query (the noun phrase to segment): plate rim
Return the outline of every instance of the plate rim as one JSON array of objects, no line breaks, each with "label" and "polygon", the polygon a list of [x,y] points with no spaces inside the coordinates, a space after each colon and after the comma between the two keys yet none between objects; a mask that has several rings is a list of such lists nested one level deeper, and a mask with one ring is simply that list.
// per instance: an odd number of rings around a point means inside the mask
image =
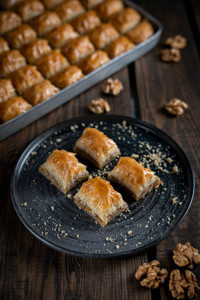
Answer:
[{"label": "plate rim", "polygon": [[[32,235],[44,244],[48,246],[53,249],[65,254],[88,258],[114,258],[126,256],[134,255],[155,246],[173,232],[175,229],[182,221],[188,212],[190,208],[193,201],[195,190],[195,181],[194,172],[191,164],[188,158],[183,149],[179,146],[177,142],[166,133],[154,125],[142,120],[128,116],[118,115],[106,115],[91,115],[78,117],[69,119],[58,123],[48,128],[42,132],[32,139],[22,152],[15,166],[12,174],[10,183],[11,197],[12,203],[15,211],[19,219]],[[87,122],[87,123],[97,121],[112,121],[117,123],[125,121],[132,123],[141,127],[146,130],[150,130],[153,134],[159,137],[163,141],[170,141],[170,146],[173,145],[173,149],[180,151],[181,154],[184,159],[184,162],[187,166],[187,174],[191,175],[189,176],[191,186],[189,189],[189,195],[188,197],[189,201],[185,209],[181,213],[179,219],[173,225],[170,230],[165,232],[162,236],[157,237],[154,241],[150,242],[146,245],[139,247],[136,249],[126,251],[118,253],[112,253],[100,254],[79,252],[79,251],[67,249],[61,246],[58,246],[53,243],[46,240],[28,224],[27,224],[25,219],[23,217],[15,200],[15,193],[14,189],[16,173],[19,171],[24,160],[27,156],[33,146],[37,145],[39,141],[41,142],[49,137],[52,133],[61,129],[65,126],[71,127],[69,126],[77,123]]]}]

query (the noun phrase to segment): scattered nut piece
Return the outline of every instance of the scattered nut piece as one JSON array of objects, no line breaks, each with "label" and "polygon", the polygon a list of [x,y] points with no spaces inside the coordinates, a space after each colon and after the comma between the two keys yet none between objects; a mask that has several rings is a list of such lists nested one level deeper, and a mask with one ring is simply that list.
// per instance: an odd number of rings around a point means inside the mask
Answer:
[{"label": "scattered nut piece", "polygon": [[[168,275],[168,271],[165,269],[160,269],[160,262],[156,260],[153,261],[149,263],[145,263],[141,266],[139,266],[135,273],[135,278],[138,280],[142,279],[140,283],[143,286],[150,288],[158,288],[160,284],[164,282]],[[141,278],[146,277],[143,279]]]},{"label": "scattered nut piece", "polygon": [[185,102],[178,99],[176,98],[172,98],[174,99],[171,99],[169,103],[165,104],[164,108],[171,114],[176,116],[181,115],[183,114],[186,109],[188,109],[188,106]]},{"label": "scattered nut piece", "polygon": [[104,83],[103,82],[102,89],[103,93],[113,95],[117,95],[123,90],[123,86],[121,82],[117,79],[108,78]]},{"label": "scattered nut piece", "polygon": [[176,264],[180,267],[183,267],[188,266],[188,268],[193,269],[194,265],[194,263],[196,264],[200,264],[200,254],[198,249],[192,247],[190,243],[188,242],[187,242],[184,244],[178,243],[176,247],[173,251],[173,259],[175,263]]},{"label": "scattered nut piece", "polygon": [[185,270],[185,277],[183,274],[182,275],[178,269],[171,271],[170,275],[169,288],[173,297],[173,298],[180,299],[185,299],[185,290],[187,290],[187,295],[189,299],[191,299],[196,296],[199,289],[200,289],[197,282],[196,277],[194,273],[188,270]]},{"label": "scattered nut piece", "polygon": [[109,112],[110,110],[110,106],[107,101],[106,101],[101,98],[100,98],[96,100],[92,100],[88,108],[92,113],[97,114],[102,114],[104,111]]},{"label": "scattered nut piece", "polygon": [[177,166],[173,166],[172,171],[174,173],[179,173],[179,170]]},{"label": "scattered nut piece", "polygon": [[164,44],[173,48],[175,48],[182,49],[186,47],[187,42],[186,38],[180,35],[176,35],[175,37],[170,37],[166,40]]},{"label": "scattered nut piece", "polygon": [[181,54],[179,49],[175,48],[170,48],[172,49],[165,49],[161,50],[160,54],[161,56],[161,60],[165,62],[179,62],[181,59]]}]

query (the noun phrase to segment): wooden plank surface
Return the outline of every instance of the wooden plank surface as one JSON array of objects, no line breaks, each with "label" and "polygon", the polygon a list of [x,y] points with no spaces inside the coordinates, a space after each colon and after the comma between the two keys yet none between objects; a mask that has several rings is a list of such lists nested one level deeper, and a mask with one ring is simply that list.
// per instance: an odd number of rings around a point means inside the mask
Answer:
[{"label": "wooden plank surface", "polygon": [[[200,249],[200,205],[199,201],[200,191],[200,154],[199,150],[200,120],[199,96],[200,92],[200,67],[196,44],[186,10],[184,2],[177,0],[170,1],[166,0],[158,1],[137,0],[136,2],[161,20],[164,26],[162,38],[158,46],[148,54],[141,58],[129,68],[125,68],[113,76],[121,80],[124,86],[123,92],[117,97],[103,97],[110,102],[112,114],[131,116],[135,114],[135,110],[132,97],[139,100],[139,108],[142,119],[151,123],[162,129],[175,139],[185,152],[190,160],[195,173],[196,187],[194,201],[186,217],[173,233],[155,247],[134,256],[103,260],[81,258],[63,254],[55,251],[46,246],[32,236],[20,222],[11,204],[10,187],[10,180],[15,165],[22,152],[32,139],[47,128],[59,122],[75,117],[89,115],[87,107],[91,100],[102,96],[100,84],[32,124],[6,140],[0,143],[0,188],[1,192],[0,211],[0,299],[10,300],[17,299],[23,300],[84,299],[100,300],[121,299],[147,300],[162,299],[172,299],[168,291],[167,283],[157,291],[142,288],[134,278],[134,273],[137,266],[143,263],[156,258],[160,260],[162,265],[169,269],[176,268],[171,259],[172,251],[177,242],[190,241],[194,246]],[[177,33],[186,36],[188,40],[188,46],[182,51],[182,61],[176,64],[164,64],[159,59],[159,52],[165,39],[169,36]],[[178,118],[172,118],[162,110],[163,104],[173,97],[177,97],[189,103],[189,110],[182,116]],[[200,268],[196,267],[194,271],[200,280]],[[130,83],[138,89],[131,93]]]}]

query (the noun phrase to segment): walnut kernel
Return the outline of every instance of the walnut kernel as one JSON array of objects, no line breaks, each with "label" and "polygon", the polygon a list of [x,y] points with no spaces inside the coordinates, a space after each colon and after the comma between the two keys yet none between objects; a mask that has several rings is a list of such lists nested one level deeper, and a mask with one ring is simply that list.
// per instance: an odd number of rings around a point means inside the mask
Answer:
[{"label": "walnut kernel", "polygon": [[165,41],[165,45],[169,46],[173,48],[175,48],[182,49],[186,47],[187,42],[186,38],[180,35],[176,35],[175,37],[170,37]]},{"label": "walnut kernel", "polygon": [[165,104],[164,108],[171,114],[176,116],[181,115],[183,114],[186,109],[188,109],[188,106],[185,102],[178,99],[176,98],[172,98],[174,99],[171,99],[169,103]]},{"label": "walnut kernel", "polygon": [[96,100],[92,100],[88,108],[90,111],[96,114],[101,114],[105,111],[108,112],[110,111],[110,106],[107,101],[106,101],[101,98],[100,98]]},{"label": "walnut kernel", "polygon": [[117,79],[108,78],[104,83],[103,82],[102,89],[103,93],[113,95],[117,95],[123,90],[123,86],[121,82]]},{"label": "walnut kernel", "polygon": [[198,249],[192,247],[190,243],[188,242],[184,244],[178,243],[176,247],[173,251],[173,259],[175,263],[176,264],[180,267],[183,267],[188,266],[188,268],[193,269],[195,263],[196,264],[200,264],[200,254]]},{"label": "walnut kernel", "polygon": [[[139,266],[135,273],[135,277],[137,280],[141,280],[140,284],[143,286],[150,288],[158,288],[160,284],[164,282],[168,275],[168,271],[165,269],[160,269],[160,262],[156,260],[153,261],[149,263],[144,263],[143,265]],[[143,279],[141,278],[146,277]]]},{"label": "walnut kernel", "polygon": [[162,61],[167,62],[179,62],[181,59],[181,54],[179,49],[175,48],[170,48],[172,49],[165,49],[161,50],[160,54],[161,58]]},{"label": "walnut kernel", "polygon": [[193,299],[192,298],[197,296],[197,293],[200,288],[198,285],[195,274],[192,272],[188,270],[185,270],[185,277],[187,285],[187,294],[189,299]]}]

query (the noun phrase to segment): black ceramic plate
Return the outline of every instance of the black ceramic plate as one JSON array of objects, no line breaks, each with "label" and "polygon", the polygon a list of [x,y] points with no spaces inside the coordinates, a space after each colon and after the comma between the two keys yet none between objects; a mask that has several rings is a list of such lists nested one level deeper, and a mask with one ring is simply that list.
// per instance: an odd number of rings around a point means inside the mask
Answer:
[{"label": "black ceramic plate", "polygon": [[[12,199],[14,207],[20,219],[30,232],[43,242],[53,248],[69,254],[92,257],[112,257],[135,253],[156,244],[172,232],[188,211],[192,201],[194,190],[194,177],[189,161],[181,149],[170,137],[160,130],[147,123],[127,117],[107,115],[109,116],[94,116],[75,119],[61,123],[47,130],[34,139],[24,152],[17,163],[11,183]],[[89,215],[82,211],[74,204],[73,197],[80,185],[67,194],[63,194],[38,172],[39,167],[54,149],[64,149],[71,151],[76,141],[81,135],[85,127],[95,127],[102,131],[109,137],[114,139],[121,151],[122,156],[133,156],[145,166],[150,167],[161,179],[163,183],[157,191],[153,191],[143,198],[136,202],[117,186],[112,184],[121,194],[129,206],[129,210],[117,217],[102,229]],[[106,179],[108,171],[117,164],[117,158],[100,171],[88,162],[84,161],[88,166],[88,170],[93,177],[99,175]],[[175,165],[178,169],[178,173],[171,172]]]}]

